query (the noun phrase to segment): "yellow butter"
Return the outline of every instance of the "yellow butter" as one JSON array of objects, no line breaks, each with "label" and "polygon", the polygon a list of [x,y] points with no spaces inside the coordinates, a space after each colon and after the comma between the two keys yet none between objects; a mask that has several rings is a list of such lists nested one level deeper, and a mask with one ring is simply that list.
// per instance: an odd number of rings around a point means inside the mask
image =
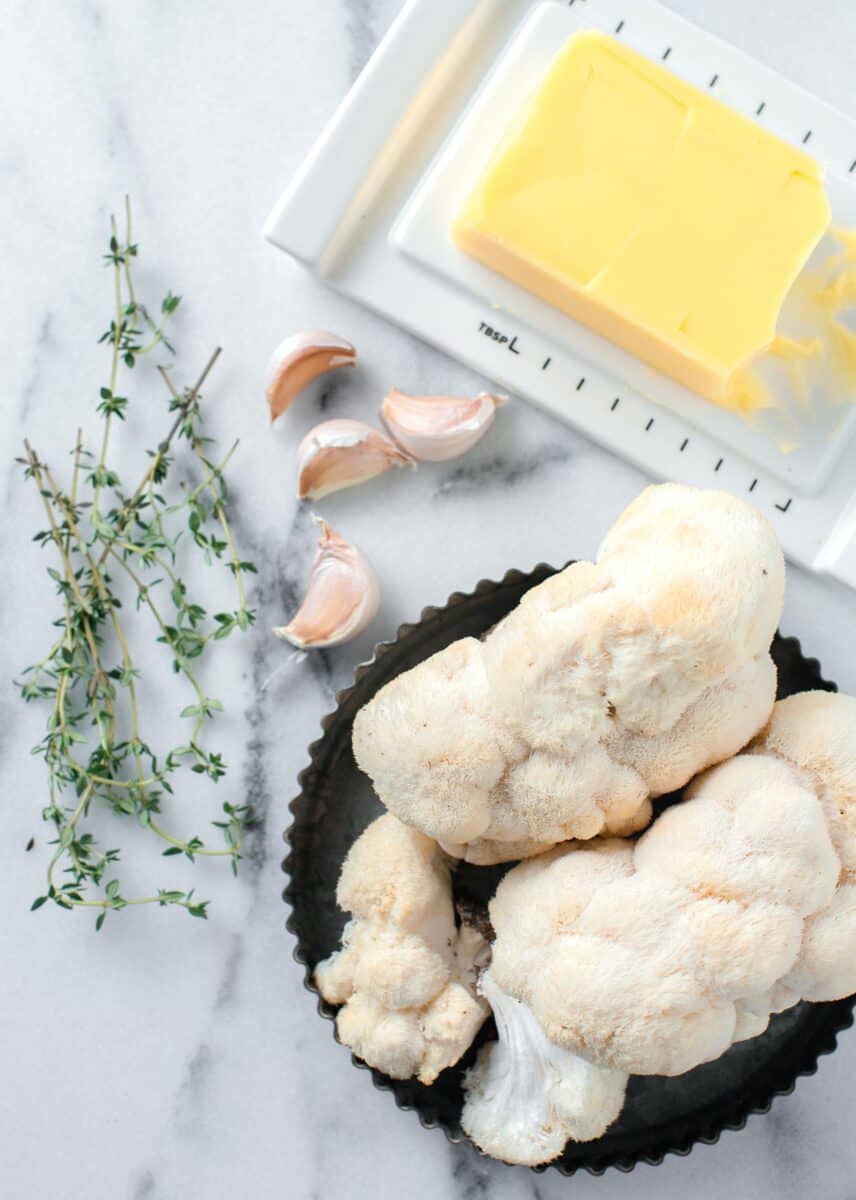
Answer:
[{"label": "yellow butter", "polygon": [[607,35],[587,32],[574,36],[554,61],[544,81],[506,135],[452,228],[457,247],[707,398],[726,403],[732,375],[773,341],[778,314],[789,288],[830,223],[830,211],[817,162]]}]

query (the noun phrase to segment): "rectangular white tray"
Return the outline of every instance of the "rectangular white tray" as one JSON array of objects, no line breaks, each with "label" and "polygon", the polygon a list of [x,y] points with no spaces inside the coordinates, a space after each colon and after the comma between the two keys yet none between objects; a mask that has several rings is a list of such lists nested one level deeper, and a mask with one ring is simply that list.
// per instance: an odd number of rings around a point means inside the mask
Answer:
[{"label": "rectangular white tray", "polygon": [[856,123],[737,50],[650,0],[546,0],[410,0],[273,213],[265,230],[270,240],[306,264],[325,281],[492,378],[502,387],[537,403],[657,477],[726,488],[750,498],[773,521],[788,557],[856,586],[856,409],[831,439],[811,430],[797,454],[785,456],[732,416],[692,395],[563,315],[454,251],[446,234],[450,216],[496,139],[496,131],[567,36],[582,27],[606,30],[678,73],[795,144],[805,144],[826,167],[836,220],[856,222]]}]

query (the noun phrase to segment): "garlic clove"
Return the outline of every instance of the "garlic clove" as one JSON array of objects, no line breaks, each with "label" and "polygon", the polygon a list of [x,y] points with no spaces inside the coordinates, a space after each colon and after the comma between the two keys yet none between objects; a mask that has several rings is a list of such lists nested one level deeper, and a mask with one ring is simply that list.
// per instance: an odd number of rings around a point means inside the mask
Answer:
[{"label": "garlic clove", "polygon": [[360,421],[349,419],[333,419],[320,424],[308,433],[298,448],[298,498],[316,500],[335,492],[368,480],[394,467],[415,466],[412,459],[379,431]]},{"label": "garlic clove", "polygon": [[288,408],[299,393],[318,376],[334,368],[356,365],[357,352],[349,342],[329,332],[315,330],[297,333],[283,340],[274,352],[269,363],[266,384],[266,393],[273,422]]},{"label": "garlic clove", "polygon": [[424,461],[446,461],[464,454],[480,439],[491,425],[497,408],[507,403],[508,397],[481,392],[477,397],[437,396],[411,396],[393,388],[383,402],[381,417],[394,440],[414,458]]},{"label": "garlic clove", "polygon": [[302,650],[327,648],[340,645],[361,633],[377,615],[380,599],[379,585],[373,569],[361,553],[319,518],[314,517],[321,533],[312,567],[305,597],[297,613],[288,625],[273,630],[275,635]]}]

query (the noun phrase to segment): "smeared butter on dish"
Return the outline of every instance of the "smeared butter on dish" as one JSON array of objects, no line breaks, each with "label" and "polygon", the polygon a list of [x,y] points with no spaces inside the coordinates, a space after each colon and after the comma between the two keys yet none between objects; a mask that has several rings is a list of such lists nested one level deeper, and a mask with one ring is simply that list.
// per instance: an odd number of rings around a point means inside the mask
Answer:
[{"label": "smeared butter on dish", "polygon": [[789,289],[829,225],[830,209],[817,162],[605,34],[586,32],[574,36],[556,58],[544,80],[508,132],[452,227],[459,248],[710,400],[744,412],[770,403],[762,384],[734,378],[774,342],[778,315]]},{"label": "smeared butter on dish", "polygon": [[[826,424],[828,441],[835,437],[848,415],[844,408],[856,402],[856,230],[833,227],[819,247],[813,263],[801,273],[789,293],[776,336],[764,350],[733,374],[721,403],[739,415],[750,426],[774,440],[781,454],[788,455],[801,447],[807,426]],[[828,253],[827,245],[835,247],[835,253]]]},{"label": "smeared butter on dish", "polygon": [[846,380],[848,397],[852,400],[856,391],[856,331],[843,318],[848,314],[856,313],[856,230],[835,228],[832,233],[841,250],[827,265],[826,272],[814,294],[814,298],[826,316],[831,328],[831,356],[839,374]]}]

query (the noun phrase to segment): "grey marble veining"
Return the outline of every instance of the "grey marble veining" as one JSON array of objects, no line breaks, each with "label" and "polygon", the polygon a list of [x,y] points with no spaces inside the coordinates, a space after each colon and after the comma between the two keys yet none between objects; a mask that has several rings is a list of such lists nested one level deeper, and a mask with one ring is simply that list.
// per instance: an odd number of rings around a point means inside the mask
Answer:
[{"label": "grey marble veining", "polygon": [[[479,390],[485,381],[325,290],[262,241],[260,228],[278,194],[398,9],[398,0],[260,0],[252,4],[32,4],[9,0],[0,10],[0,146],[4,405],[0,430],[0,553],[6,568],[0,595],[0,770],[5,800],[0,845],[0,948],[5,966],[0,992],[0,1198],[7,1200],[84,1195],[95,1200],[400,1200],[556,1200],[559,1196],[720,1198],[725,1190],[766,1200],[851,1197],[856,1159],[849,1122],[856,1038],[846,1033],[838,1052],[745,1130],[660,1167],[574,1180],[501,1166],[422,1128],[352,1066],[303,987],[281,905],[282,830],[306,749],[358,661],[426,605],[510,568],[586,556],[644,478],[542,413],[513,402],[466,460],[387,477],[322,503],[323,515],[365,549],[383,582],[383,604],[374,628],[349,647],[285,666],[288,650],[268,634],[295,609],[315,546],[309,513],[293,501],[293,452],[320,414],[371,417],[389,384],[419,390]],[[231,768],[221,794],[250,799],[261,817],[236,883],[209,864],[174,872],[214,901],[206,926],[170,912],[125,912],[95,937],[88,919],[27,910],[41,887],[46,854],[41,763],[29,756],[44,714],[19,704],[9,680],[36,655],[55,611],[39,552],[29,540],[39,520],[36,501],[12,461],[25,434],[61,469],[78,423],[91,439],[105,356],[95,342],[110,314],[109,278],[101,266],[109,211],[119,209],[125,190],[134,196],[141,282],[157,294],[169,287],[186,297],[176,325],[177,379],[190,380],[216,342],[225,348],[205,400],[212,431],[225,442],[241,436],[234,476],[236,536],[261,570],[252,587],[259,629],[223,647],[217,685],[228,708],[219,733]],[[675,6],[841,106],[852,107],[853,8],[849,0],[828,0],[810,12],[796,0],[771,5],[673,0]],[[286,331],[315,325],[339,330],[359,345],[362,367],[315,386],[272,431],[261,394],[268,351]],[[852,592],[792,569],[783,623],[846,689],[856,690]],[[135,470],[152,423],[134,414],[120,434],[123,462]],[[159,380],[141,370],[134,389],[137,410],[166,403]],[[154,649],[141,666],[157,670]]]},{"label": "grey marble veining", "polygon": [[378,6],[374,0],[343,0],[348,44],[348,67],[351,78],[355,79],[366,64],[378,40]]}]

